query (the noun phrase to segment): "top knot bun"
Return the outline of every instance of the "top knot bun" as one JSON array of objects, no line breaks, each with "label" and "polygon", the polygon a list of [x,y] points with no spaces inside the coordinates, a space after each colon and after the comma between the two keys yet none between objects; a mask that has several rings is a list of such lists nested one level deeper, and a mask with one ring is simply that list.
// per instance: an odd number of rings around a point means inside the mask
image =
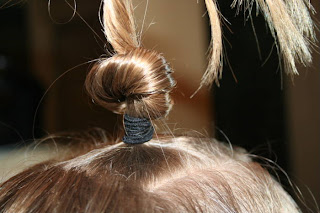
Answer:
[{"label": "top knot bun", "polygon": [[110,58],[102,60],[100,63],[94,66],[87,76],[86,83],[86,88],[91,97],[96,103],[118,114],[127,114],[134,117],[141,117],[155,119],[166,116],[172,107],[172,102],[169,96],[169,93],[176,83],[171,76],[172,71],[162,55],[154,51],[147,50],[142,48],[138,48],[125,54],[117,54]]},{"label": "top knot bun", "polygon": [[103,0],[103,24],[104,32],[108,41],[112,46],[115,52],[114,56],[110,58],[102,60],[92,68],[87,77],[86,82],[86,89],[94,101],[98,104],[118,114],[127,114],[132,117],[155,119],[165,117],[172,107],[172,101],[170,100],[169,93],[172,89],[175,83],[171,76],[172,71],[162,55],[156,52],[141,48],[141,36],[137,36],[133,15],[133,6],[131,0]]}]

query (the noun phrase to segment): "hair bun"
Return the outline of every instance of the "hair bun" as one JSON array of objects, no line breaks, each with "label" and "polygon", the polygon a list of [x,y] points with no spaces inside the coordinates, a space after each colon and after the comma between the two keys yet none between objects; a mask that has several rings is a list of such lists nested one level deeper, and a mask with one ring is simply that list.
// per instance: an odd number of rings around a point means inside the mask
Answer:
[{"label": "hair bun", "polygon": [[168,94],[176,84],[171,75],[172,71],[163,56],[157,52],[141,48],[137,48],[125,54],[117,54],[110,58],[101,61],[93,67],[87,76],[86,83],[86,88],[89,94],[96,103],[118,114],[127,114],[134,117],[142,117],[154,119],[166,116],[172,107],[172,102]]}]

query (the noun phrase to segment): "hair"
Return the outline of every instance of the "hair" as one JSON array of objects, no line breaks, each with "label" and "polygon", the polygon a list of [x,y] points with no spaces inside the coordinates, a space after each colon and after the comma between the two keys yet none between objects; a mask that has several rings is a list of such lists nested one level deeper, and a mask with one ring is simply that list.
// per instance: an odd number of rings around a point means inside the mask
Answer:
[{"label": "hair", "polygon": [[133,10],[131,1],[115,1],[104,1],[103,14],[104,32],[109,42],[113,47],[116,54],[109,58],[103,59],[89,72],[85,83],[87,91],[92,98],[94,102],[118,114],[127,114],[131,116],[148,118],[152,119],[163,118],[168,114],[172,106],[172,101],[170,100],[169,93],[176,84],[171,75],[172,71],[163,56],[155,51],[148,50],[142,47],[137,35],[133,18]]},{"label": "hair", "polygon": [[300,62],[302,65],[307,66],[311,64],[312,60],[311,49],[316,41],[316,37],[314,29],[315,27],[310,14],[309,9],[313,14],[315,11],[309,0],[235,0],[232,5],[232,7],[238,6],[238,11],[241,6],[243,6],[245,11],[248,11],[251,16],[252,2],[256,2],[257,12],[261,11],[268,25],[272,35],[274,37],[276,46],[278,50],[279,56],[283,61],[285,72],[291,75],[298,74],[298,71],[296,65],[296,61]]},{"label": "hair", "polygon": [[[256,17],[261,12],[265,19],[273,37],[274,37],[276,47],[284,68],[283,70],[288,74],[292,76],[299,74],[296,65],[296,60],[304,66],[310,66],[312,61],[312,47],[314,47],[316,42],[315,26],[309,11],[314,14],[315,11],[309,0],[234,0],[231,5],[232,8],[237,7],[237,12],[238,14],[243,7],[244,13],[248,12],[248,16],[252,16],[253,7],[255,2],[256,8]],[[212,38],[210,47],[209,62],[205,73],[204,73],[200,87],[205,86],[210,86],[214,81],[219,87],[219,80],[222,76],[222,67],[223,53],[222,43],[221,20],[224,19],[222,14],[218,10],[216,0],[205,0],[210,20]]]},{"label": "hair", "polygon": [[91,212],[214,212],[298,212],[295,203],[276,181],[257,163],[253,162],[243,149],[239,148],[233,150],[226,145],[212,139],[181,137],[174,138],[161,138],[161,140],[152,140],[147,143],[133,146],[122,143],[113,144],[105,140],[101,141],[96,139],[95,148],[86,153],[70,159],[45,162],[37,165],[13,177],[1,185],[0,196],[0,212],[26,212],[30,213],[43,212]]},{"label": "hair", "polygon": [[[91,132],[88,137],[73,136],[67,153],[56,157],[49,161],[38,164],[12,177],[0,185],[0,213],[73,212],[215,212],[300,212],[295,203],[276,180],[260,165],[252,160],[247,152],[241,148],[235,148],[212,139],[192,137],[158,135],[147,143],[136,145],[125,144],[119,139],[108,139],[102,130]],[[103,0],[103,27],[107,39],[115,51],[110,58],[102,58],[92,68],[87,76],[85,87],[94,102],[122,116],[126,114],[138,118],[146,118],[151,120],[164,118],[169,113],[173,103],[169,95],[175,85],[172,75],[172,70],[162,54],[144,48],[136,31],[131,0]],[[219,13],[215,0],[206,0],[212,30],[213,46],[207,72],[204,76],[204,84],[208,84],[217,79],[221,72],[222,45]],[[273,10],[261,0],[259,4],[263,11],[267,10],[271,13],[270,26],[274,26],[281,48],[285,47],[275,19]],[[286,21],[292,21],[297,7],[285,7],[288,16]],[[293,21],[295,28],[301,23],[310,23],[298,18]],[[302,25],[297,32],[304,34],[308,34]],[[290,1],[285,1],[286,4],[296,5]]]}]

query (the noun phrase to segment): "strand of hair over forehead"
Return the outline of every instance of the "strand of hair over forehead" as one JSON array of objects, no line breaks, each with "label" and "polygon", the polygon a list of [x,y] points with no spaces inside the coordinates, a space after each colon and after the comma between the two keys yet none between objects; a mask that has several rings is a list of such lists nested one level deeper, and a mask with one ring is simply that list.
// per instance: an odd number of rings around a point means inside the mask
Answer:
[{"label": "strand of hair over forehead", "polygon": [[[244,12],[249,11],[250,15],[252,8],[255,2],[257,9],[257,15],[260,10],[267,21],[272,35],[275,39],[280,57],[283,61],[285,71],[289,74],[298,74],[296,63],[297,61],[306,66],[312,62],[311,49],[316,40],[314,29],[314,25],[311,17],[309,11],[315,12],[309,0],[234,0],[231,6],[237,8],[237,13],[243,6]],[[133,14],[132,0],[103,0],[104,4],[104,32],[108,40],[118,54],[122,54],[140,46],[140,42],[137,35]],[[210,86],[214,81],[219,85],[219,80],[222,76],[222,52],[223,48],[222,41],[221,16],[217,6],[216,0],[205,0],[205,2],[210,20],[212,38],[210,46],[208,66],[202,78],[200,87],[205,86]]]}]

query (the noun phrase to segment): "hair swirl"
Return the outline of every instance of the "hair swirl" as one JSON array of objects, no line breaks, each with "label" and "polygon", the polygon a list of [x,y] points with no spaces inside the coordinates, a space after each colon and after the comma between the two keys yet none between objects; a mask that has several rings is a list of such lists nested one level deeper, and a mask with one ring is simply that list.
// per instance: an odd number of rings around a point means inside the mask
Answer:
[{"label": "hair swirl", "polygon": [[172,89],[175,83],[171,75],[172,71],[165,60],[163,56],[154,51],[147,50],[142,48],[137,48],[125,54],[117,54],[110,58],[101,60],[100,63],[96,64],[89,73],[86,80],[86,89],[94,101],[98,104],[118,114],[127,114],[134,117],[142,117],[154,119],[166,116],[172,107],[172,102],[168,94]]},{"label": "hair swirl", "polygon": [[116,53],[112,57],[103,59],[94,66],[88,74],[85,85],[89,94],[96,103],[118,114],[127,114],[134,117],[153,119],[160,118],[166,116],[172,107],[172,103],[169,94],[175,84],[171,75],[172,71],[163,56],[155,51],[143,49],[137,35],[133,15],[133,9],[132,2],[128,0],[103,0],[103,18],[104,32],[108,41],[113,47]]}]

